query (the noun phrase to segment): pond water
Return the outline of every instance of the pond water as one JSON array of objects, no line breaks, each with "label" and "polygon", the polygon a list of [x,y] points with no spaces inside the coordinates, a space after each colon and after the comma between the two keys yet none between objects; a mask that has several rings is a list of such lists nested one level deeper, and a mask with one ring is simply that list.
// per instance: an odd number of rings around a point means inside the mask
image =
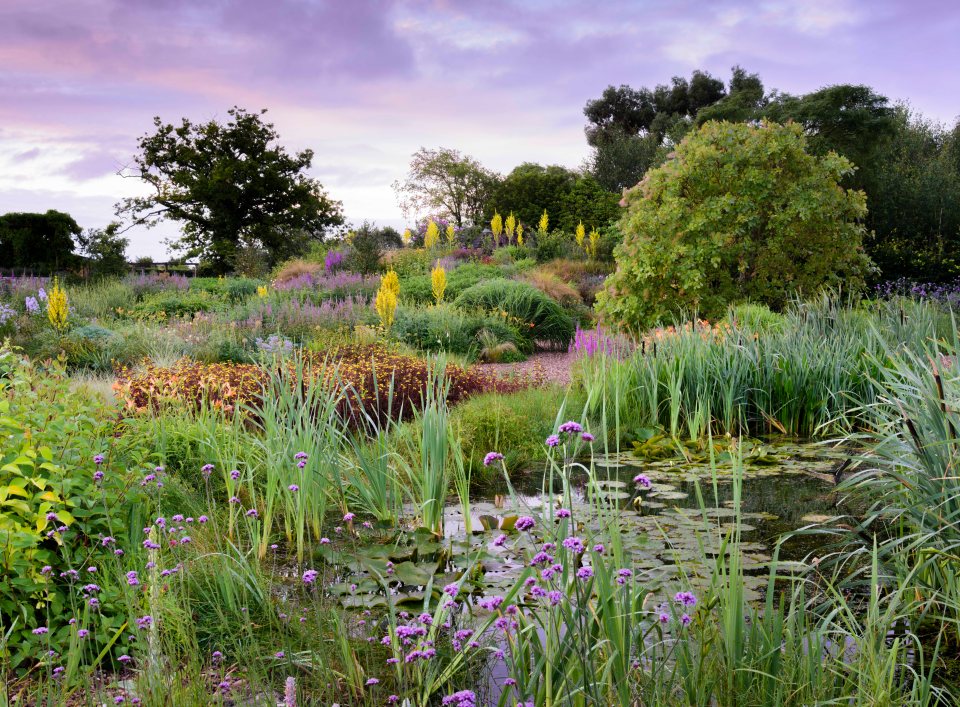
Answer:
[{"label": "pond water", "polygon": [[[637,578],[657,594],[667,596],[689,584],[695,591],[704,587],[736,514],[733,506],[732,461],[643,461],[627,453],[595,459],[592,481],[584,468],[571,474],[573,520],[583,533],[605,541],[616,524],[629,564]],[[510,542],[499,548],[492,541],[520,515],[539,516],[545,503],[558,502],[559,479],[554,478],[554,489],[546,490],[543,469],[514,478],[516,500],[491,488],[490,496],[471,501],[469,535],[460,505],[449,505],[445,517],[445,540],[439,541],[422,530],[374,533],[345,554],[343,545],[325,549],[344,571],[331,590],[346,606],[369,607],[386,604],[378,578],[389,571],[394,599],[421,602],[431,576],[436,589],[472,569],[468,589],[487,594],[505,593],[525,568],[525,553],[537,552],[525,534],[510,533]],[[759,600],[774,546],[785,534],[838,513],[834,507],[833,485],[827,480],[831,471],[849,451],[811,444],[777,443],[755,448],[742,473],[741,526],[747,600]],[[815,552],[823,542],[808,534],[785,540],[778,558],[796,564]],[[653,482],[650,490],[640,490],[632,479],[641,472]],[[603,501],[599,514],[593,493]]]}]

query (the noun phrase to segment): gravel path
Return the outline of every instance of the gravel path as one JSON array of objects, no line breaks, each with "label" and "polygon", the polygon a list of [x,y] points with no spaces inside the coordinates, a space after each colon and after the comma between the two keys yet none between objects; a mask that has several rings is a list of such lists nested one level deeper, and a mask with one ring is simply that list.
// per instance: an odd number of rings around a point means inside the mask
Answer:
[{"label": "gravel path", "polygon": [[515,376],[528,376],[534,379],[566,386],[570,383],[571,375],[570,369],[575,357],[573,353],[563,352],[540,352],[530,355],[526,361],[515,363],[487,363],[478,365],[478,369],[495,375],[502,378],[507,378]]}]

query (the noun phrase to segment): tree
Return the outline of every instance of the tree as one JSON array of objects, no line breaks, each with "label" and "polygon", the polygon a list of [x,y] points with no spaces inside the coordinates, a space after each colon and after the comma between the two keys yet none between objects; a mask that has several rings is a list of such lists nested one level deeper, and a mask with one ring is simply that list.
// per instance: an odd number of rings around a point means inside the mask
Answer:
[{"label": "tree", "polygon": [[868,197],[871,209],[866,222],[873,235],[867,242],[867,250],[878,266],[884,278],[890,280],[902,278],[931,282],[951,281],[960,276],[960,121],[951,129],[913,114],[903,105],[894,109],[894,134],[879,147],[872,162],[874,174],[870,176]]},{"label": "tree", "polygon": [[388,226],[379,228],[369,222],[365,221],[357,228],[349,233],[347,237],[351,248],[348,257],[349,264],[352,269],[363,274],[371,274],[380,271],[380,261],[384,250],[402,247],[401,235],[394,229]]},{"label": "tree", "polygon": [[584,109],[589,124],[585,130],[589,144],[596,147],[611,138],[652,134],[658,144],[668,137],[678,141],[686,131],[699,110],[715,103],[727,95],[722,81],[700,70],[693,72],[690,80],[676,76],[671,79],[670,85],[661,84],[652,89],[645,88],[637,89],[624,85],[618,87],[608,86],[599,99],[588,101]]},{"label": "tree", "polygon": [[749,74],[739,66],[734,66],[732,73],[728,93],[714,103],[701,107],[697,112],[694,125],[699,126],[711,120],[726,120],[732,122],[742,122],[754,120],[766,106],[767,100],[762,82],[758,74]]},{"label": "tree", "polygon": [[584,109],[588,124],[585,130],[588,142],[594,149],[587,163],[591,172],[605,189],[618,192],[637,183],[648,169],[662,163],[672,146],[678,143],[704,112],[715,109],[719,112],[737,115],[736,120],[752,118],[763,98],[763,87],[756,75],[748,75],[739,67],[733,67],[729,94],[721,81],[704,71],[694,71],[690,80],[674,76],[669,85],[661,84],[652,89],[646,88],[635,89],[626,85],[607,87],[599,99],[588,101]]},{"label": "tree", "polygon": [[631,135],[621,132],[610,132],[603,141],[597,144],[586,164],[587,168],[601,186],[608,191],[617,193],[638,183],[648,169],[662,163],[669,151],[654,135]]},{"label": "tree", "polygon": [[253,114],[236,106],[228,111],[230,119],[225,125],[214,120],[197,125],[184,118],[178,128],[154,118],[155,133],[144,135],[138,142],[139,154],[134,158],[135,172],[128,175],[144,181],[152,191],[149,196],[128,198],[117,204],[117,215],[151,227],[167,219],[183,223],[183,235],[174,246],[204,260],[213,272],[229,272],[240,247],[261,247],[269,253],[273,263],[289,255],[291,235],[319,241],[327,229],[343,224],[340,202],[331,200],[319,183],[305,174],[312,164],[313,151],[305,150],[292,155],[276,143],[279,137],[272,124],[261,120],[265,110]]},{"label": "tree", "polygon": [[839,181],[853,169],[850,161],[834,153],[819,157],[807,153],[802,126],[765,123],[755,126],[741,123],[709,122],[683,140],[669,163],[650,171],[639,185],[624,196],[629,208],[620,225],[625,239],[615,250],[618,268],[597,300],[602,316],[637,330],[685,311],[713,317],[719,315],[730,302],[749,299],[781,308],[794,293],[812,294],[826,285],[860,286],[871,265],[862,248],[866,202],[864,193],[842,188]]},{"label": "tree", "polygon": [[393,186],[402,210],[407,218],[415,218],[419,215],[449,216],[458,227],[482,223],[483,209],[498,180],[497,175],[483,167],[478,161],[455,150],[444,148],[433,150],[422,148],[412,155],[409,171],[404,181],[395,181]]},{"label": "tree", "polygon": [[128,269],[125,253],[130,241],[119,233],[122,224],[114,222],[102,229],[89,229],[83,232],[79,238],[81,253],[89,259],[90,271],[93,276],[123,275]]},{"label": "tree", "polygon": [[621,209],[619,205],[620,195],[604,189],[594,177],[588,174],[577,178],[568,192],[562,197],[557,225],[567,233],[572,233],[579,222],[585,224],[587,230],[604,227],[619,217]]},{"label": "tree", "polygon": [[518,222],[529,225],[536,224],[546,209],[552,224],[556,224],[565,200],[576,183],[579,176],[577,172],[559,165],[545,166],[529,162],[518,165],[502,180],[498,183],[486,205],[484,222],[496,212],[503,214],[513,213]]},{"label": "tree", "polygon": [[75,244],[74,239],[81,235],[82,229],[70,215],[56,210],[49,210],[44,213],[31,213],[13,212],[0,216],[0,264],[6,267],[25,268],[37,271],[56,270],[75,264],[74,250]]},{"label": "tree", "polygon": [[858,169],[847,180],[848,185],[868,190],[875,171],[874,159],[880,146],[893,135],[895,128],[894,113],[886,97],[875,93],[869,86],[841,84],[827,87],[799,97],[782,94],[774,96],[762,113],[763,117],[781,123],[792,121],[802,124],[808,139],[808,151],[819,156],[833,151],[851,160]]}]

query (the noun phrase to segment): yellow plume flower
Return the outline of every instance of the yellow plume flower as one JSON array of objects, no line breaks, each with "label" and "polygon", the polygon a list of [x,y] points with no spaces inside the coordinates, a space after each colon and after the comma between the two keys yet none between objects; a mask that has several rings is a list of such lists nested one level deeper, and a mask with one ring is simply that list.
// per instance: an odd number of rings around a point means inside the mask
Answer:
[{"label": "yellow plume flower", "polygon": [[412,239],[412,234],[409,228],[406,228],[402,235],[402,240],[405,245],[409,245]]},{"label": "yellow plume flower", "polygon": [[257,286],[257,293],[258,297],[263,298],[268,295],[268,287],[264,285],[265,286]]},{"label": "yellow plume flower", "polygon": [[393,293],[395,299],[398,299],[400,294],[400,287],[399,278],[396,272],[391,269],[381,277],[381,289],[386,289]]},{"label": "yellow plume flower", "polygon": [[539,233],[547,233],[549,226],[549,218],[546,210],[545,209],[539,221],[538,227]]},{"label": "yellow plume flower", "polygon": [[381,325],[385,332],[389,330],[394,320],[397,306],[397,296],[393,290],[389,288],[383,283],[376,294],[375,301],[375,309],[380,319]]},{"label": "yellow plume flower", "polygon": [[523,234],[524,230],[522,224],[518,224],[516,230],[517,237],[517,241],[518,245],[522,247],[524,243]]},{"label": "yellow plume flower", "polygon": [[445,269],[440,265],[438,261],[431,274],[432,290],[436,303],[439,304],[442,302],[447,283]]},{"label": "yellow plume flower", "polygon": [[431,249],[439,242],[439,227],[433,219],[430,219],[425,233],[424,244],[426,248]]},{"label": "yellow plume flower", "polygon": [[494,238],[494,246],[499,245],[499,239],[503,229],[503,221],[501,215],[497,212],[495,212],[490,223]]},{"label": "yellow plume flower", "polygon": [[594,228],[589,235],[589,242],[588,251],[590,256],[595,259],[597,256],[599,242],[600,238],[600,234]]},{"label": "yellow plume flower", "polygon": [[512,211],[508,216],[505,222],[505,230],[507,237],[508,243],[512,243],[515,230],[516,226],[516,219]]},{"label": "yellow plume flower", "polygon": [[69,309],[67,296],[65,290],[61,287],[57,278],[54,278],[51,289],[48,294],[47,309],[47,313],[48,319],[53,327],[58,333],[62,333],[66,330],[68,323]]},{"label": "yellow plume flower", "polygon": [[451,222],[446,228],[446,236],[448,243],[453,243],[455,238],[455,228]]},{"label": "yellow plume flower", "polygon": [[582,220],[577,226],[575,230],[575,236],[576,242],[578,247],[583,248],[586,234],[584,225],[583,225]]}]

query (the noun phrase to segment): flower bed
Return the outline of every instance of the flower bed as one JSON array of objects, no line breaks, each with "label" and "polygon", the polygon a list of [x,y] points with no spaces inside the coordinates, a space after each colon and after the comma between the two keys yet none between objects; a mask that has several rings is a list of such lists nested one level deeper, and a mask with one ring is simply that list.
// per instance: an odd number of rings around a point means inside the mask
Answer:
[{"label": "flower bed", "polygon": [[[332,385],[343,398],[341,405],[344,413],[353,416],[361,407],[382,417],[389,409],[391,418],[409,417],[420,404],[428,380],[429,364],[423,359],[393,352],[380,345],[343,346],[326,357],[315,354],[305,354],[303,364],[308,376]],[[262,366],[254,364],[206,364],[184,359],[169,367],[148,366],[136,371],[122,368],[113,389],[128,408],[142,412],[167,403],[198,405],[206,403],[229,412],[239,405],[255,406],[271,379],[271,373]],[[512,392],[535,384],[532,378],[505,380],[477,370],[448,364],[445,372],[450,385],[447,401],[454,404],[480,392]],[[283,364],[292,370],[295,364],[289,361]]]}]

